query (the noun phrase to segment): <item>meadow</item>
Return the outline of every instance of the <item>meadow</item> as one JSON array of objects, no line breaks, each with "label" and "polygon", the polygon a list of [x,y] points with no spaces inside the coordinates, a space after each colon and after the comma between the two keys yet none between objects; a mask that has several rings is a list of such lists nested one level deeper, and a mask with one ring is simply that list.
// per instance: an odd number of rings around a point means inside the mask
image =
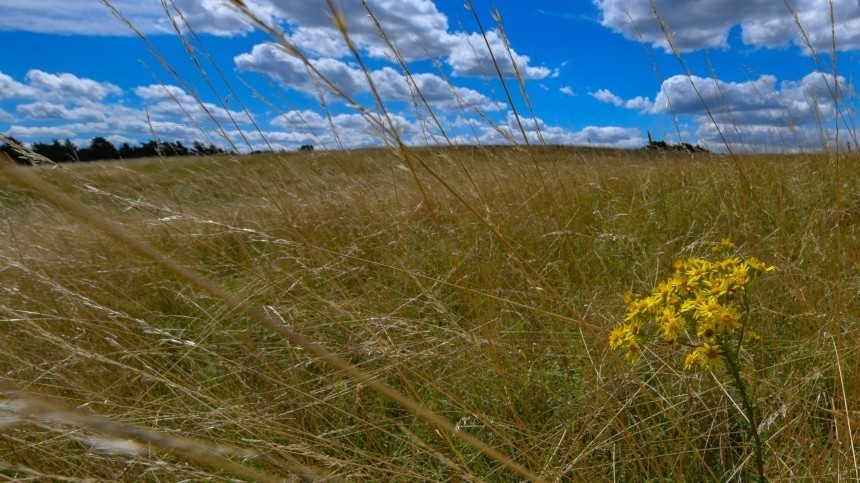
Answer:
[{"label": "meadow", "polygon": [[[269,155],[80,164],[37,172],[45,184],[214,282],[280,322],[507,455],[543,480],[733,479],[749,472],[749,451],[730,388],[717,377],[684,371],[669,353],[653,350],[632,366],[607,348],[608,331],[625,315],[624,292],[646,292],[669,273],[676,258],[707,254],[711,244],[729,236],[741,251],[778,267],[755,283],[753,328],[762,338],[743,352],[746,373],[764,422],[766,474],[773,479],[847,480],[855,475],[858,390],[858,220],[860,209],[857,162],[843,159],[837,179],[833,156],[748,156],[734,163],[725,155],[688,155],[588,149],[494,147],[415,150],[427,168],[411,170],[389,150]],[[519,475],[274,333],[162,267],[21,187],[3,181],[2,376],[7,392],[0,443],[6,477],[184,480],[234,476],[260,478],[403,480],[512,480]]]},{"label": "meadow", "polygon": [[[845,481],[860,478],[855,442],[860,436],[860,241],[859,153],[830,149],[794,154],[720,154],[535,145],[410,147],[401,144],[394,126],[378,125],[389,148],[176,158],[19,166],[3,163],[0,187],[0,477],[11,480],[105,481],[740,481],[757,480]],[[685,347],[649,341],[633,364],[609,346],[610,332],[625,320],[631,294],[648,294],[674,271],[678,260],[710,256],[727,246],[736,257],[755,257],[776,268],[761,274],[745,293],[745,338],[736,352],[745,385],[733,384],[722,371],[684,370]],[[757,464],[750,429],[761,439]],[[744,411],[751,396],[755,417]]]}]

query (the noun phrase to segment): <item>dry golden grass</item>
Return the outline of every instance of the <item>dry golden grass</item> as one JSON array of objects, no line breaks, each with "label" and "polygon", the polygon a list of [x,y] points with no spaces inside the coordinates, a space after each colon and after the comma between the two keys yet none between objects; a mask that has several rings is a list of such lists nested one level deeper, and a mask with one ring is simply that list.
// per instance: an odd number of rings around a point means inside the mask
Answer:
[{"label": "dry golden grass", "polygon": [[[707,244],[728,235],[745,251],[779,267],[756,285],[756,329],[765,339],[743,354],[764,423],[766,473],[773,479],[837,480],[854,477],[857,466],[851,443],[858,435],[858,221],[860,213],[856,159],[843,159],[838,181],[829,156],[760,156],[739,159],[753,189],[748,191],[728,157],[657,156],[643,152],[557,148],[450,148],[412,151],[430,168],[411,171],[389,150],[74,165],[63,169],[27,168],[98,215],[120,223],[124,232],[153,244],[176,261],[200,272],[246,302],[495,448],[540,477],[550,480],[730,479],[751,471],[745,434],[718,379],[680,372],[661,352],[649,353],[632,372],[605,347],[608,330],[623,316],[625,290],[644,291],[669,272],[675,258],[706,252]],[[0,474],[10,477],[194,480],[213,477],[389,480],[514,479],[501,465],[261,327],[220,301],[23,189],[2,180],[0,371],[6,395],[0,437]],[[839,204],[834,196],[836,182],[843,184]],[[100,425],[86,418],[110,418]]]},{"label": "dry golden grass", "polygon": [[[756,282],[751,327],[764,338],[740,353],[745,378],[757,402],[766,476],[775,480],[839,481],[858,478],[857,438],[860,397],[860,265],[857,230],[860,213],[858,157],[835,153],[789,156],[688,155],[543,146],[407,148],[377,98],[368,110],[320,75],[319,84],[362,112],[389,149],[159,160],[3,169],[0,179],[0,476],[10,479],[173,481],[214,479],[415,481],[464,480],[513,481],[522,479],[566,481],[745,480],[754,478],[748,434],[734,391],[718,376],[681,372],[669,350],[655,345],[632,369],[607,348],[607,333],[624,315],[623,293],[647,291],[671,271],[674,260],[703,254],[723,236],[733,239],[741,252],[778,267]],[[280,32],[258,23],[287,52],[308,63]],[[346,20],[329,1],[335,23],[348,43]],[[413,108],[433,114],[417,91]],[[501,78],[510,109],[528,97],[515,101]]]}]

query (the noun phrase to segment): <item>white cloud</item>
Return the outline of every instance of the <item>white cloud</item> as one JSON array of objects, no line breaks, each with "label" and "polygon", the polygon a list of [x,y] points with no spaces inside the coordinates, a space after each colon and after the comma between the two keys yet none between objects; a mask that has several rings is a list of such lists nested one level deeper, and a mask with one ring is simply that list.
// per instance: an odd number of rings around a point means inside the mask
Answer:
[{"label": "white cloud", "polygon": [[[475,77],[484,76],[495,77],[496,73],[483,38],[478,34],[450,30],[447,16],[439,11],[434,0],[369,0],[365,3],[376,18],[371,17],[360,1],[337,2],[346,19],[350,38],[362,54],[377,59],[393,61],[394,50],[408,62],[434,57],[445,60],[455,76]],[[96,0],[70,2],[65,0],[0,0],[0,31],[19,30],[56,34],[101,35],[134,35],[129,28],[111,14],[110,10]],[[330,12],[325,2],[316,1],[266,0],[245,0],[245,4],[266,23],[283,27],[286,37],[309,56],[342,59],[352,57],[339,32],[333,25]],[[252,31],[248,21],[224,0],[171,0],[169,13],[182,29],[184,20],[197,32],[223,36],[242,35]],[[135,28],[146,35],[172,33],[174,29],[159,0],[112,0],[111,4],[126,16]],[[487,40],[504,76],[511,77],[515,75],[511,56],[524,79],[539,79],[558,75],[558,70],[530,65],[531,59],[513,49],[507,50],[497,30],[489,30]],[[177,7],[183,16],[177,15]]]},{"label": "white cloud", "polygon": [[[279,127],[283,130],[266,133],[266,139],[289,149],[295,149],[304,144],[312,144],[330,149],[341,147],[350,148],[381,146],[385,144],[384,137],[379,134],[378,130],[370,127],[382,123],[387,125],[387,121],[381,121],[376,114],[367,114],[377,119],[370,123],[364,115],[355,113],[337,114],[328,119],[316,111],[304,110],[300,111],[292,111],[272,120],[271,125]],[[389,115],[389,119],[398,129],[399,134],[406,143],[422,144],[422,137],[425,132],[420,123],[399,115]]]},{"label": "white cloud", "polygon": [[[132,36],[133,32],[98,0],[80,0],[76,1],[60,0],[0,0],[0,31],[26,31],[49,34],[103,36]],[[172,0],[171,4],[179,8],[188,22],[197,32],[225,36],[242,35],[252,30],[240,14],[221,0]],[[143,34],[159,34],[173,32],[174,28],[165,13],[160,0],[110,0],[111,4]],[[244,0],[250,9],[258,14],[269,23],[274,23],[275,8],[272,0]],[[171,14],[181,26],[182,21],[171,7]]]},{"label": "white cloud", "polygon": [[[434,0],[368,0],[367,4],[388,38],[393,42],[400,53],[408,61],[427,57],[425,50],[436,56],[446,54],[457,41],[448,30],[448,18],[437,9]],[[290,38],[299,48],[315,55],[338,57],[348,54],[340,39],[340,33],[334,29],[326,2],[281,1],[272,2],[278,14],[292,27],[289,32]],[[393,54],[382,39],[375,23],[359,1],[337,3],[347,21],[348,31],[351,39],[358,48],[377,58],[389,58]]]},{"label": "white cloud", "polygon": [[594,92],[588,94],[601,102],[610,103],[616,106],[621,106],[625,103],[621,98],[613,93],[607,89],[600,89]]},{"label": "white cloud", "polygon": [[644,97],[640,96],[626,101],[619,96],[606,89],[599,89],[598,91],[589,93],[589,95],[602,102],[609,103],[619,107],[623,107],[636,110],[647,111],[651,110],[652,104],[650,100]]},{"label": "white cloud", "polygon": [[[417,73],[412,75],[413,86],[405,75],[389,66],[371,72],[371,78],[384,101],[420,102],[414,91],[416,87],[433,108],[444,110],[453,110],[461,108],[460,103],[483,110],[498,110],[497,104],[487,97],[472,89],[453,86],[438,75],[425,73]],[[316,95],[317,86],[309,75],[306,66],[297,58],[290,56],[271,44],[261,44],[255,46],[250,53],[242,54],[236,57],[235,62],[240,69],[257,71],[275,78],[284,86],[307,94]],[[316,70],[346,94],[353,97],[369,93],[370,89],[364,74],[358,66],[349,64],[333,58],[319,58],[310,61]]]},{"label": "white cloud", "polygon": [[[271,44],[259,44],[254,46],[251,52],[238,55],[233,59],[239,70],[256,71],[269,76],[277,80],[284,86],[309,94],[314,94],[318,91],[314,80],[301,60],[285,53],[277,47]],[[312,65],[323,75],[347,94],[353,96],[365,90],[362,85],[365,81],[357,67],[351,66],[339,60],[330,58],[311,60]]]},{"label": "white cloud", "polygon": [[36,91],[31,87],[14,80],[13,78],[1,72],[0,73],[0,100],[9,99],[31,98],[36,95]]},{"label": "white cloud", "polygon": [[[184,21],[196,32],[224,36],[244,35],[254,29],[245,17],[223,0],[172,0],[171,15],[179,26],[185,31]],[[245,0],[244,4],[262,20],[269,25],[275,24],[276,10],[271,1],[261,0]],[[155,18],[156,30],[174,31],[174,29],[163,10],[161,15]],[[181,12],[181,16],[177,14],[177,10]]]},{"label": "white cloud", "polygon": [[148,108],[151,115],[162,118],[176,117],[181,118],[189,118],[199,123],[205,123],[214,120],[220,123],[229,124],[233,122],[247,122],[247,116],[242,112],[225,109],[220,106],[197,99],[178,86],[170,85],[151,85],[134,88],[134,92],[137,96],[147,101]]},{"label": "white cloud", "polygon": [[[79,77],[68,73],[50,74],[33,69],[25,75],[25,82],[20,82],[0,72],[0,91],[17,103],[14,107],[17,117],[3,111],[0,121],[13,123],[3,129],[4,133],[30,141],[40,141],[53,138],[80,138],[88,136],[111,136],[117,139],[150,139],[153,131],[157,136],[169,140],[191,141],[214,135],[212,122],[204,123],[208,118],[202,110],[204,105],[220,123],[227,123],[226,111],[212,104],[199,104],[189,95],[175,86],[144,86],[133,91],[151,103],[148,114],[143,108],[133,108],[124,104],[123,91],[113,84]],[[197,127],[191,122],[169,94],[173,95],[201,125]],[[242,119],[239,112],[230,111],[238,119]],[[20,102],[26,100],[39,99],[34,102]]]},{"label": "white cloud", "polygon": [[8,135],[12,137],[21,138],[67,138],[75,136],[81,127],[80,125],[43,126],[26,126],[12,125],[8,131]]},{"label": "white cloud", "polygon": [[[516,73],[514,65],[524,79],[542,79],[551,75],[552,71],[545,67],[535,67],[530,65],[530,58],[506,47],[501,37],[496,30],[486,31],[486,42],[482,35],[477,33],[459,35],[459,41],[455,44],[447,58],[447,63],[452,67],[454,75],[468,77],[485,77],[492,78],[497,76],[496,64],[504,77],[514,77]],[[489,42],[490,50],[486,49]],[[492,58],[495,58],[495,66]]]},{"label": "white cloud", "polygon": [[568,96],[575,96],[573,89],[568,86],[564,86],[559,89],[559,91],[563,94],[564,94]]},{"label": "white cloud", "polygon": [[[540,145],[541,139],[548,144],[579,145],[601,147],[630,148],[638,148],[644,146],[646,142],[638,129],[613,126],[588,126],[576,131],[569,130],[559,126],[549,125],[540,118],[536,119],[521,116],[519,121],[522,125],[529,142],[534,145]],[[473,144],[477,142],[484,144],[506,144],[512,141],[520,144],[524,143],[517,118],[509,111],[504,122],[496,126],[490,126],[485,124],[478,126],[479,135],[477,139],[467,135],[461,135],[456,138],[456,142],[462,144]]]},{"label": "white cloud", "polygon": [[[835,114],[832,95],[834,88],[832,75],[812,72],[798,81],[779,81],[773,75],[764,75],[754,80],[742,82],[729,82],[694,76],[673,76],[665,81],[655,99],[651,112],[669,115],[673,110],[677,114],[705,115],[705,104],[714,113],[730,116],[740,123],[768,122],[777,119],[802,124],[810,123],[822,118],[832,119]],[[837,78],[843,96],[851,91],[845,80],[842,76]]]},{"label": "white cloud", "polygon": [[104,111],[93,107],[84,107],[70,108],[64,105],[47,102],[36,102],[27,104],[20,104],[16,107],[16,111],[27,118],[35,120],[66,120],[85,121],[100,121],[104,119]]},{"label": "white cloud", "polygon": [[[40,33],[57,34],[114,35],[132,35],[131,31],[114,17],[107,8],[97,1],[37,0],[20,1],[16,0],[0,0],[0,9],[3,13],[0,17],[0,31],[14,31],[21,30]],[[163,14],[159,2],[134,0],[114,0],[113,4],[126,14],[135,19],[143,31],[150,33],[154,32],[157,21]]]},{"label": "white cloud", "polygon": [[638,148],[644,146],[646,142],[639,129],[613,126],[587,126],[581,130],[573,133],[571,137],[573,144],[607,147],[628,148]]},{"label": "white cloud", "polygon": [[[757,47],[779,47],[793,44],[807,51],[794,19],[784,2],[771,0],[654,0],[657,10],[670,31],[675,45],[682,52],[710,48],[728,48],[728,34],[733,27],[740,25],[742,40],[745,44]],[[626,0],[592,0],[601,12],[601,24],[633,41],[640,41],[637,28],[645,41],[665,50],[670,50],[666,37],[654,15],[650,1],[630,2]],[[824,52],[829,48],[831,40],[830,0],[810,0],[803,2],[791,2],[804,31],[818,51]],[[855,50],[860,48],[860,8],[855,0],[832,0],[835,22],[832,26],[837,36],[837,48],[844,50]]]},{"label": "white cloud", "polygon": [[[338,3],[346,19],[350,39],[362,53],[373,58],[393,61],[395,55],[392,48],[407,62],[424,59],[429,55],[445,59],[454,76],[475,77],[485,76],[496,77],[496,72],[483,37],[476,33],[456,32],[449,30],[448,18],[438,10],[433,0],[369,0],[367,4],[379,26],[358,1]],[[273,1],[271,17],[282,19],[287,24],[286,33],[289,40],[301,51],[312,57],[343,59],[352,57],[339,32],[332,24],[330,13],[323,2]],[[510,57],[514,59],[521,75],[527,79],[541,79],[554,74],[549,68],[529,65],[532,59],[511,49],[509,53],[497,31],[492,30],[487,33],[487,40],[504,76],[513,77],[515,73]],[[390,43],[386,42],[380,32],[380,27]]]},{"label": "white cloud", "polygon": [[52,74],[37,70],[30,70],[26,75],[26,79],[31,87],[53,98],[60,99],[88,100],[99,101],[111,95],[117,95],[123,93],[120,88],[108,82],[98,82],[91,79],[81,78],[69,73]]},{"label": "white cloud", "polygon": [[631,109],[643,111],[648,111],[652,109],[652,105],[651,101],[647,98],[642,96],[638,96],[634,98],[624,101],[624,107]]},{"label": "white cloud", "polygon": [[[730,82],[695,76],[673,76],[664,81],[653,102],[643,97],[625,100],[605,90],[591,94],[596,98],[645,113],[682,116],[689,115],[698,126],[695,134],[701,142],[723,150],[723,136],[732,144],[756,151],[822,148],[821,132],[832,126],[837,117],[834,99],[836,88],[832,74],[813,72],[799,80],[779,82],[773,75],[763,75],[757,79],[741,82]],[[840,104],[854,91],[844,77],[837,77]],[[824,141],[829,143],[829,136],[825,134]]]}]

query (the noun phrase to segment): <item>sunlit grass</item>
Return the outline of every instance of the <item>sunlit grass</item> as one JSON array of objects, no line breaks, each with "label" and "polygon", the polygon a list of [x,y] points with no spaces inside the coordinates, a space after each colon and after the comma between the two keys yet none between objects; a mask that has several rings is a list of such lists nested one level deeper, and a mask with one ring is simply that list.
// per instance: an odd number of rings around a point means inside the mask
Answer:
[{"label": "sunlit grass", "polygon": [[[722,480],[749,479],[754,473],[744,412],[720,379],[686,372],[676,358],[644,346],[633,368],[606,344],[611,330],[625,319],[624,292],[646,293],[673,274],[676,260],[700,257],[715,241],[730,238],[739,252],[779,267],[760,275],[747,303],[756,310],[744,326],[762,337],[738,354],[745,380],[757,401],[763,473],[773,479],[841,480],[857,477],[857,409],[860,398],[858,222],[860,218],[860,173],[855,152],[790,155],[695,154],[547,146],[504,133],[514,146],[407,147],[376,97],[374,110],[361,110],[387,149],[196,157],[5,168],[0,179],[0,391],[0,475],[13,478],[195,481],[214,478],[403,481],[543,479],[565,481]],[[361,106],[322,77],[316,80],[355,108]],[[286,52],[302,57],[276,30],[268,31]],[[332,13],[347,40],[347,30],[332,4]],[[414,108],[433,111],[416,97]]]},{"label": "sunlit grass", "polygon": [[[245,158],[75,166],[43,175],[98,213],[208,276],[250,303],[509,455],[544,478],[727,477],[741,468],[743,429],[732,422],[730,403],[715,383],[690,376],[656,354],[643,352],[644,370],[628,374],[624,363],[605,349],[608,332],[624,316],[623,291],[644,292],[671,273],[673,261],[728,235],[748,254],[772,261],[780,268],[760,280],[753,295],[761,309],[753,329],[764,336],[757,351],[751,349],[749,380],[761,400],[767,474],[832,479],[852,473],[845,405],[856,408],[858,283],[856,229],[860,200],[847,189],[842,211],[834,208],[827,156],[744,158],[759,206],[751,204],[726,158],[657,157],[643,153],[555,149],[535,151],[545,183],[540,183],[520,150],[442,149],[423,153],[447,182],[513,244],[534,272],[527,271],[473,214],[431,179],[419,178],[425,192],[386,150],[332,155],[261,155]],[[332,476],[390,480],[447,478],[454,475],[506,480],[498,466],[348,378],[341,375],[91,229],[4,182],[2,366],[5,384],[59,398],[70,406],[206,444],[237,446],[267,455],[243,459],[245,466],[283,477],[305,467]],[[200,478],[210,467],[184,465],[181,452],[103,453],[82,442],[90,431],[39,420],[5,426],[1,441],[9,475],[41,474],[130,479],[153,471],[169,479]],[[846,186],[856,184],[859,172],[849,165],[840,175]]]}]

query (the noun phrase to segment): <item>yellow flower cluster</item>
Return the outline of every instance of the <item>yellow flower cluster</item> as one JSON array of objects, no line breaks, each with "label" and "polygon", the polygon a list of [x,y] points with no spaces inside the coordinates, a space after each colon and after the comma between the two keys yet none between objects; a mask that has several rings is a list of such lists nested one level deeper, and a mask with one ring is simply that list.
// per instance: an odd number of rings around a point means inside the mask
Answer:
[{"label": "yellow flower cluster", "polygon": [[[719,261],[696,258],[676,262],[673,275],[653,289],[650,295],[636,298],[629,292],[625,298],[628,305],[624,322],[612,330],[609,336],[610,349],[625,351],[625,358],[634,363],[640,357],[643,340],[659,339],[671,345],[687,346],[694,348],[685,358],[685,369],[699,368],[707,370],[722,369],[724,362],[717,336],[730,336],[743,326],[744,320],[741,297],[755,274],[775,269],[754,258],[745,259],[735,256],[730,256]],[[727,251],[734,248],[734,244],[724,239],[718,248]]]}]

